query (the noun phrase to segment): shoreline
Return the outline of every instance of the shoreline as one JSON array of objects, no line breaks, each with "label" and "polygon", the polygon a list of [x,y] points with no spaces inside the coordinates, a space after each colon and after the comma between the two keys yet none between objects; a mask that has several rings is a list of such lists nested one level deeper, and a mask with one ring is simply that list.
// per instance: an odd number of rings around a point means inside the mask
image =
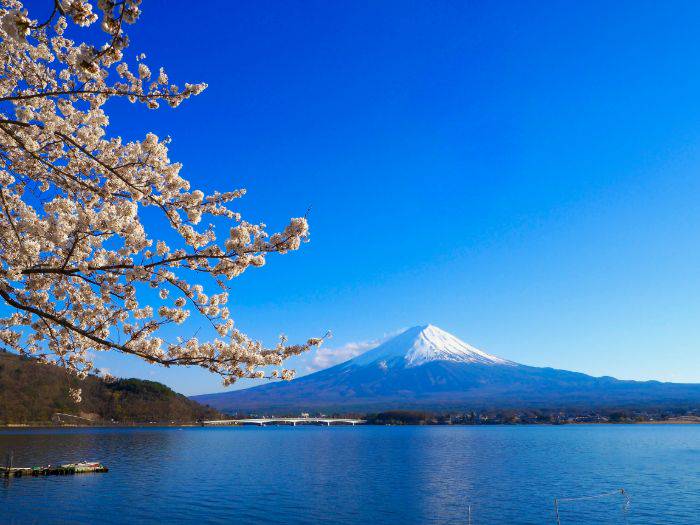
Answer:
[{"label": "shoreline", "polygon": [[[599,425],[603,426],[638,425],[700,425],[700,420],[674,419],[670,419],[662,421],[640,421],[618,422],[579,422],[557,423],[505,423],[483,424],[365,424],[356,426],[407,426],[430,427],[494,427],[498,426],[519,427],[548,426],[566,426]],[[0,430],[29,429],[65,429],[76,428],[81,429],[94,428],[98,429],[115,428],[181,428],[204,427],[206,426],[196,422],[170,423],[152,423],[145,422],[141,423],[104,424],[86,425],[59,425],[48,423],[14,424],[8,424],[0,425]],[[210,427],[205,428],[224,428],[252,426],[248,425],[230,424]],[[275,425],[271,424],[265,426],[291,426],[289,425]],[[314,425],[298,425],[302,426],[316,426]],[[348,425],[335,425],[339,427]]]},{"label": "shoreline", "polygon": [[141,423],[107,424],[81,425],[74,424],[64,425],[58,425],[50,423],[13,424],[6,424],[0,425],[0,430],[7,429],[39,429],[84,428],[160,428],[191,427],[198,427],[203,425],[195,422],[181,423],[152,423],[144,422]]}]

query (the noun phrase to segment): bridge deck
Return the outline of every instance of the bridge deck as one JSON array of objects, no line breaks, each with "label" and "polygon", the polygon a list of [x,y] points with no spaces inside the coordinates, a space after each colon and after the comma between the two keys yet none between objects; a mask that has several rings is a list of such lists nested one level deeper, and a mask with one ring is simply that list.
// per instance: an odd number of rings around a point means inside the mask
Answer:
[{"label": "bridge deck", "polygon": [[333,424],[353,425],[366,423],[366,420],[347,418],[246,418],[244,419],[216,420],[203,421],[201,425],[206,426],[245,425],[254,425],[263,426],[267,424],[283,424],[295,426],[301,424],[317,424],[329,426]]}]

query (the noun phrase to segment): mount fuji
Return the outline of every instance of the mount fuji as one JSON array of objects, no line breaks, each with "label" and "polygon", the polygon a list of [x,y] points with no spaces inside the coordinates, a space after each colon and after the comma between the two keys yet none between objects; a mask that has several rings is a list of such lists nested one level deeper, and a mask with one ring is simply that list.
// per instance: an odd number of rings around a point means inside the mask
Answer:
[{"label": "mount fuji", "polygon": [[582,373],[523,365],[483,352],[435,326],[428,325],[411,328],[361,355],[340,364],[287,382],[278,382],[231,392],[194,396],[195,400],[226,412],[297,412],[303,410],[362,412],[414,408],[437,410],[501,408],[596,408],[604,407],[678,405],[686,406],[700,404],[700,384],[663,383],[656,381],[628,381],[607,377],[593,377]]}]

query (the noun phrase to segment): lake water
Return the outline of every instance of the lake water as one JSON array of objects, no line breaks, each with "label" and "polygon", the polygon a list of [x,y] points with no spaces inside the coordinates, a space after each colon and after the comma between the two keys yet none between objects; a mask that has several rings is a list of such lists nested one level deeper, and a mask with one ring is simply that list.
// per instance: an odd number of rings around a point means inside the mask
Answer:
[{"label": "lake water", "polygon": [[472,506],[472,524],[556,524],[552,499],[593,495],[624,487],[632,499],[626,509],[623,495],[560,503],[561,525],[576,523],[683,524],[700,523],[700,425],[595,425],[585,426],[402,427],[293,427],[0,430],[0,462],[11,449],[16,466],[98,459],[111,468],[108,474],[0,480],[0,523],[367,523],[376,524],[412,523],[467,524],[468,505]]}]

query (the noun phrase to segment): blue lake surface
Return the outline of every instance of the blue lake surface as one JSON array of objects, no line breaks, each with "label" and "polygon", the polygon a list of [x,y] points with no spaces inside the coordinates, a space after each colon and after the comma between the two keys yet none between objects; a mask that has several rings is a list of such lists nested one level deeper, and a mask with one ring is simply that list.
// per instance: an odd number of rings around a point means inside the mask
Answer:
[{"label": "blue lake surface", "polygon": [[11,449],[16,466],[97,459],[110,467],[110,473],[0,480],[0,523],[277,523],[466,524],[470,504],[473,524],[555,524],[553,499],[600,494],[623,487],[632,499],[626,509],[623,495],[560,503],[561,525],[576,523],[682,524],[700,523],[700,425],[574,425],[564,426],[404,427],[313,427],[42,429],[0,431],[0,462]]}]

